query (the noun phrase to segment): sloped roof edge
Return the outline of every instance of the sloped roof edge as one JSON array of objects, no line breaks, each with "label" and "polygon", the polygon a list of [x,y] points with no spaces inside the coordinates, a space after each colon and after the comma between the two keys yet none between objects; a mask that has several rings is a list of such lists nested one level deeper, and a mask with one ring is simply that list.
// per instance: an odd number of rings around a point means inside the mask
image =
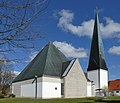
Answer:
[{"label": "sloped roof edge", "polygon": [[62,77],[65,77],[68,73],[73,65],[75,63],[76,59],[73,59],[68,66],[62,75]]}]

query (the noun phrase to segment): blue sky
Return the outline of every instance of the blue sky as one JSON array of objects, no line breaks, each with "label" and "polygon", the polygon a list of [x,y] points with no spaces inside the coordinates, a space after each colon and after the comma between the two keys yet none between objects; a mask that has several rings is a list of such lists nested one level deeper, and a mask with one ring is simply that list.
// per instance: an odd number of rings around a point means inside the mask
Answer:
[{"label": "blue sky", "polygon": [[38,16],[34,21],[32,24],[33,29],[40,32],[45,38],[38,41],[36,41],[36,46],[37,44],[40,48],[32,50],[29,52],[25,52],[23,51],[16,54],[17,58],[21,56],[26,58],[26,62],[15,65],[15,71],[20,71],[24,69],[24,68],[43,47],[49,42],[53,42],[67,57],[71,59],[74,58],[79,58],[80,62],[81,65],[84,71],[86,71],[88,66],[88,62],[91,44],[91,38],[93,30],[93,26],[95,15],[95,9],[97,5],[99,12],[99,17],[100,25],[101,35],[103,39],[105,53],[107,65],[109,70],[109,78],[110,80],[115,79],[120,79],[120,10],[120,5],[119,7],[120,1],[118,0],[51,0],[50,4],[44,16],[40,17]]}]

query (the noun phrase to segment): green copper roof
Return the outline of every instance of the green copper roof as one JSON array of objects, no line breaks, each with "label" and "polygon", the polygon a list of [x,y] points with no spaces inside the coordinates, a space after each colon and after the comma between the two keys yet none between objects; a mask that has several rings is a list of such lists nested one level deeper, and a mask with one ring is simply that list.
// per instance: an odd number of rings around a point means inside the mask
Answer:
[{"label": "green copper roof", "polygon": [[13,82],[16,82],[25,80],[34,78],[36,74],[39,78],[40,77],[44,75],[56,76],[61,77],[62,72],[63,70],[62,66],[63,62],[69,61],[68,60],[64,55],[64,54],[57,49],[52,43],[48,43],[41,51],[28,65],[15,79]]},{"label": "green copper roof", "polygon": [[107,68],[105,59],[104,50],[102,39],[100,35],[99,20],[98,16],[98,12],[97,10],[94,24],[93,36],[92,39],[91,49],[89,63],[88,67],[88,71],[92,70],[101,69],[108,70],[108,68]]}]

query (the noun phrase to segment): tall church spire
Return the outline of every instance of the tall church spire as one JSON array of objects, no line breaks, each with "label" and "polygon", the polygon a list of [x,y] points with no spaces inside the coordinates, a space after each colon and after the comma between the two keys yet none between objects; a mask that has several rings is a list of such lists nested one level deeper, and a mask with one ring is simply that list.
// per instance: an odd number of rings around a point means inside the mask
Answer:
[{"label": "tall church spire", "polygon": [[87,71],[96,70],[101,69],[108,70],[106,64],[104,52],[104,49],[102,39],[100,35],[99,20],[97,7],[96,9],[96,13],[94,25],[93,34],[91,48],[90,56],[89,63]]}]

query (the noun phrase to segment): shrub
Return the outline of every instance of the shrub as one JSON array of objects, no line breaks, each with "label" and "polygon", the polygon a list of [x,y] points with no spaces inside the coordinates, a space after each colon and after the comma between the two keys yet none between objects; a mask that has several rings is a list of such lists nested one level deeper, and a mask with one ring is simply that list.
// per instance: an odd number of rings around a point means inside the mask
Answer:
[{"label": "shrub", "polygon": [[9,94],[9,97],[14,98],[15,96],[15,94]]},{"label": "shrub", "polygon": [[0,98],[4,98],[5,95],[2,93],[0,93]]}]

